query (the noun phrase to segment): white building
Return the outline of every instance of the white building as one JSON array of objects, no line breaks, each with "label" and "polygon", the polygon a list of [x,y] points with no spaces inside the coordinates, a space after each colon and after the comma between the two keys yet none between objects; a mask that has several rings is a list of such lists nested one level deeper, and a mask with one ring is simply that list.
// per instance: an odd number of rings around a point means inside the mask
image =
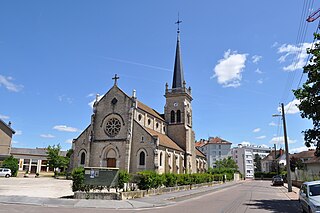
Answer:
[{"label": "white building", "polygon": [[272,148],[267,148],[269,147],[250,145],[246,146],[246,145],[239,144],[238,147],[234,147],[231,152],[233,158],[237,164],[239,168],[239,171],[243,174],[246,179],[252,179],[254,176],[254,167],[255,169],[254,161],[255,155],[258,154],[263,160],[272,150]]},{"label": "white building", "polygon": [[231,157],[231,147],[232,143],[218,137],[209,137],[208,141],[203,139],[198,142],[196,142],[196,148],[206,155],[208,166],[208,167],[215,168],[216,166],[216,161],[218,161],[226,158]]}]

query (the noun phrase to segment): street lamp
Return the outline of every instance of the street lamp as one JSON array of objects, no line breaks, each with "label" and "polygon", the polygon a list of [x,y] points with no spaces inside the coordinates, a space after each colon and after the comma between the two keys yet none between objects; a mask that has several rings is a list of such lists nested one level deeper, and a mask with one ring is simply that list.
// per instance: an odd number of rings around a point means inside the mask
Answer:
[{"label": "street lamp", "polygon": [[292,187],[291,174],[290,165],[289,152],[287,136],[286,126],[285,115],[284,109],[284,105],[285,104],[281,103],[281,115],[276,115],[278,114],[272,115],[273,117],[282,116],[283,123],[284,137],[285,147],[286,151],[286,155],[287,173],[288,191],[288,192],[292,192]]}]

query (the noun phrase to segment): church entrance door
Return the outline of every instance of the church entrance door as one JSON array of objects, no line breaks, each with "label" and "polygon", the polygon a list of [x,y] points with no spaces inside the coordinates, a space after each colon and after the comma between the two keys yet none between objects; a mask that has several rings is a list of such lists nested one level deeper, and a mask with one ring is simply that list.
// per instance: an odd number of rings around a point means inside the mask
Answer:
[{"label": "church entrance door", "polygon": [[114,158],[107,158],[107,167],[114,168],[116,167],[116,159]]}]

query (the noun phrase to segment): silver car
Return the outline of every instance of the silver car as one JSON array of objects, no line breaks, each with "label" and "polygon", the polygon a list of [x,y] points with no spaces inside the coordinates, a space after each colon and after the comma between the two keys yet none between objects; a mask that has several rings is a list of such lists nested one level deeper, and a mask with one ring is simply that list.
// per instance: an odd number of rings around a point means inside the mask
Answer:
[{"label": "silver car", "polygon": [[320,213],[320,181],[314,181],[310,182],[306,182],[301,185],[299,196],[299,201],[301,205],[303,212],[314,213]]},{"label": "silver car", "polygon": [[4,177],[9,178],[11,175],[11,170],[7,168],[0,168],[0,177]]}]

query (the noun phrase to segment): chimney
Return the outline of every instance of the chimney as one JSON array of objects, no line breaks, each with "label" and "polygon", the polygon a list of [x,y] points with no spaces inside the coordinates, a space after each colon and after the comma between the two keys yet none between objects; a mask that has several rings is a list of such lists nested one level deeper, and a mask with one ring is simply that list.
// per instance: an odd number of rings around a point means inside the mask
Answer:
[{"label": "chimney", "polygon": [[10,126],[11,128],[11,124],[12,124],[10,120],[8,123],[9,128]]}]

